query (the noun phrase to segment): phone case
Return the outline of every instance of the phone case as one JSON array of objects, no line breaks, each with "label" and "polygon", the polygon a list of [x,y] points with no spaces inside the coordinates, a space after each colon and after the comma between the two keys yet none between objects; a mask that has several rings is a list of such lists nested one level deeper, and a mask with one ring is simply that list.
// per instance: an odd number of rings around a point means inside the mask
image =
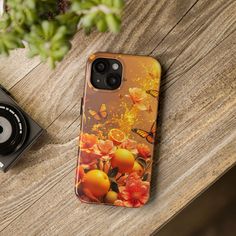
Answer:
[{"label": "phone case", "polygon": [[[149,198],[152,163],[156,131],[156,121],[157,117],[161,70],[159,62],[155,59],[151,57],[103,53],[96,53],[88,58],[85,87],[82,106],[82,116],[81,129],[79,143],[78,162],[76,174],[76,194],[82,202],[129,207],[138,207],[143,206],[147,202]],[[90,79],[92,62],[98,58],[114,58],[119,60],[123,67],[123,80],[120,88],[114,91],[96,90],[91,84]]]}]

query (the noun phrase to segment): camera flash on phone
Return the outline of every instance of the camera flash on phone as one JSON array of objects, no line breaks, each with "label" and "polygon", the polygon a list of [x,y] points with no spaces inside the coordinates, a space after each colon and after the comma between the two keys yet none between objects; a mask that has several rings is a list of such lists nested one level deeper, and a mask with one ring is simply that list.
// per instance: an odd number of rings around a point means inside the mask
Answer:
[{"label": "camera flash on phone", "polygon": [[119,69],[119,64],[115,63],[113,64],[112,65],[112,69],[115,71]]}]

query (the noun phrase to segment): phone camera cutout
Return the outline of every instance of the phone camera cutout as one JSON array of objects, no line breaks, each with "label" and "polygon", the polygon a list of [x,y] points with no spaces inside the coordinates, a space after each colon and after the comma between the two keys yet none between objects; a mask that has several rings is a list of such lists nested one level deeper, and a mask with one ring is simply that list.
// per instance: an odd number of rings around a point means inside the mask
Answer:
[{"label": "phone camera cutout", "polygon": [[122,80],[122,76],[123,70],[122,65],[118,60],[110,58],[99,58],[94,61],[92,65],[91,78],[91,82],[93,86],[97,89],[108,90],[113,90],[117,89],[121,86]]}]

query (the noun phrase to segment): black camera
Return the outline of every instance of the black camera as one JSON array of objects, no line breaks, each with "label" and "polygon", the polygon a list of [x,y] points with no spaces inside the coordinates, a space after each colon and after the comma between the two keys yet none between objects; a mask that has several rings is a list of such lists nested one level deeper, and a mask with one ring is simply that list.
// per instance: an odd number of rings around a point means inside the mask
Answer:
[{"label": "black camera", "polygon": [[16,162],[25,151],[36,141],[38,137],[42,134],[43,130],[33,119],[20,108],[11,96],[9,92],[0,85],[0,170],[3,170],[5,172],[16,163]]}]

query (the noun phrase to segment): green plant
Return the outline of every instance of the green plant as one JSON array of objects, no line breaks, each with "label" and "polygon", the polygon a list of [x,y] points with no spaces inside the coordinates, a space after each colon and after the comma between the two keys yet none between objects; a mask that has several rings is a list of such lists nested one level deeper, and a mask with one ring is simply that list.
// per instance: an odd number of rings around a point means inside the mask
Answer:
[{"label": "green plant", "polygon": [[96,29],[101,32],[111,31],[115,33],[119,32],[121,23],[121,16],[124,5],[124,0],[4,0],[0,0],[0,54],[9,55],[10,50],[17,48],[22,48],[27,46],[29,49],[29,57],[40,56],[42,61],[49,61],[52,67],[55,67],[57,61],[61,61],[71,47],[71,40],[76,33],[78,29],[83,28],[87,34]]}]

